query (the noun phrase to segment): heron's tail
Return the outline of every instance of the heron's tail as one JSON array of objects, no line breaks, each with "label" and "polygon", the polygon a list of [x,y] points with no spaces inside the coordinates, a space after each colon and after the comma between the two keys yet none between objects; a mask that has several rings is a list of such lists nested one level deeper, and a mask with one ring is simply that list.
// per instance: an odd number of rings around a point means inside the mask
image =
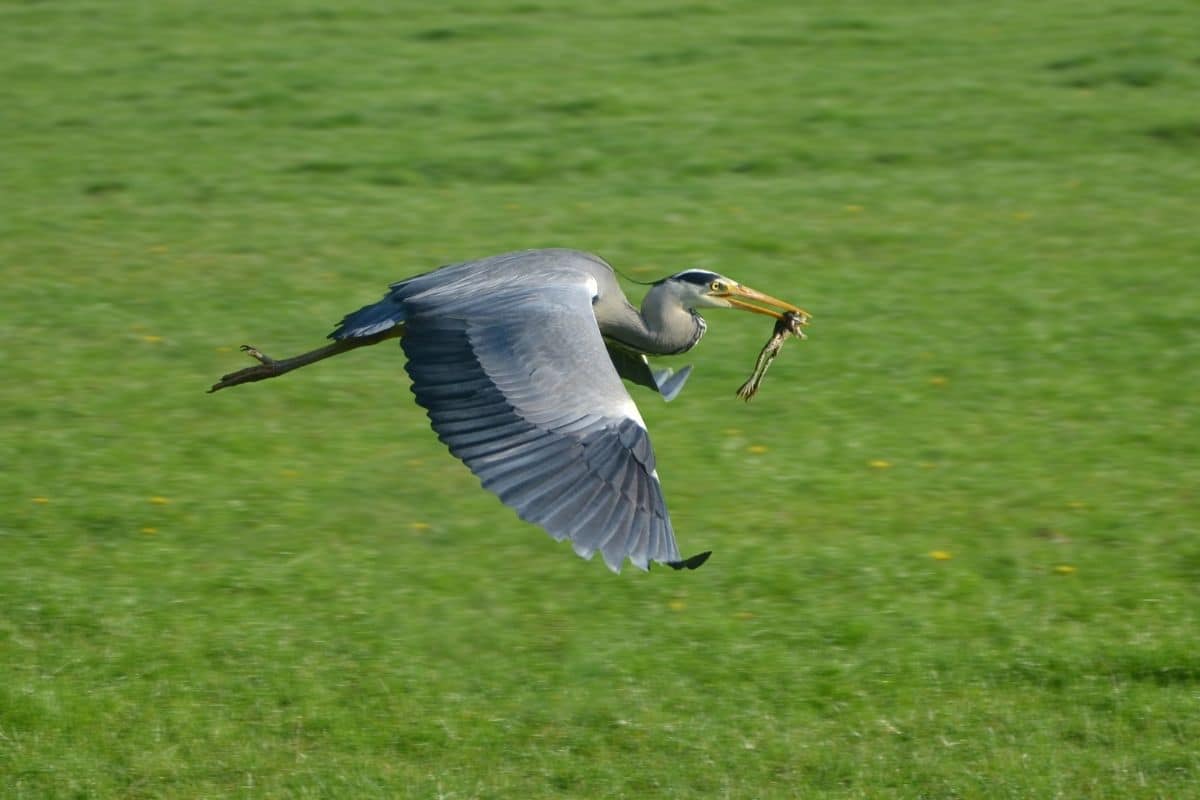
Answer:
[{"label": "heron's tail", "polygon": [[354,339],[372,336],[396,327],[406,321],[403,307],[395,298],[395,294],[389,294],[377,303],[365,306],[345,316],[328,338],[338,340]]}]

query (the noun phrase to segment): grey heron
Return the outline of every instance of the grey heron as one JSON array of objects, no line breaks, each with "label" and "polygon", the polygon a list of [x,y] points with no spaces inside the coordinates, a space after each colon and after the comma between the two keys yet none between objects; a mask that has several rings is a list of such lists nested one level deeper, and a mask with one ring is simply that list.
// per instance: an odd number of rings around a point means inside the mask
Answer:
[{"label": "grey heron", "polygon": [[598,551],[609,568],[618,573],[626,558],[645,571],[653,561],[679,569],[699,567],[710,553],[682,558],[676,544],[646,426],[621,379],[652,389],[670,401],[680,390],[690,371],[652,370],[646,356],[676,355],[692,349],[706,332],[700,309],[734,308],[807,323],[808,312],[706,269],[688,269],[653,283],[638,310],[625,298],[612,267],[597,256],[564,248],[520,251],[451,265],[392,284],[383,299],[347,315],[329,336],[334,343],[294,357],[275,361],[249,345],[241,348],[260,363],[223,376],[209,391],[278,376],[325,358],[399,337],[417,403],[425,408],[438,438],[494,493],[523,519],[540,526],[557,540],[569,539],[578,555],[589,559]]}]

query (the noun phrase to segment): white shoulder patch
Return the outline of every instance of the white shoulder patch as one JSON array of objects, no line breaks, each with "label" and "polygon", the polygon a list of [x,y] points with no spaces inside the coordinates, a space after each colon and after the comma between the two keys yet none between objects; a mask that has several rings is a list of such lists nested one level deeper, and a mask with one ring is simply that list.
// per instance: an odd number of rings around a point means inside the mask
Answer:
[{"label": "white shoulder patch", "polygon": [[618,410],[627,418],[634,420],[644,431],[648,429],[642,417],[638,408],[632,399],[627,397]]},{"label": "white shoulder patch", "polygon": [[[631,398],[627,398],[620,407],[620,412],[626,417],[635,421],[643,430],[648,432],[645,422],[641,415],[639,410],[634,402]],[[659,481],[659,477],[656,469],[651,471],[650,475],[655,481]]]}]

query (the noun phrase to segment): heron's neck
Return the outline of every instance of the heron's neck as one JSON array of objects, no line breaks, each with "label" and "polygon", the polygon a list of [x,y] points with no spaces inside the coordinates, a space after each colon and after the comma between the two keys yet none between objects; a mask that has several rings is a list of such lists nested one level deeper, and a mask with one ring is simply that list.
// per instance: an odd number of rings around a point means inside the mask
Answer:
[{"label": "heron's neck", "polygon": [[697,315],[677,305],[670,305],[654,302],[648,294],[640,312],[627,303],[623,303],[621,309],[602,327],[602,333],[608,338],[637,352],[649,355],[672,355],[687,351],[697,344],[706,330],[704,320]]}]

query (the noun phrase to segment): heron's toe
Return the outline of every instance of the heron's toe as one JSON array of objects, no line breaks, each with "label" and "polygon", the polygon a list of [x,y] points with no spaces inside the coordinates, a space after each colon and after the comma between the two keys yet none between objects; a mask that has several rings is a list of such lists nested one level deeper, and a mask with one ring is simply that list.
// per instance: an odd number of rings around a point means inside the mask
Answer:
[{"label": "heron's toe", "polygon": [[275,360],[263,353],[255,347],[250,345],[242,345],[240,349],[258,361],[263,365],[269,366],[274,364]]}]

